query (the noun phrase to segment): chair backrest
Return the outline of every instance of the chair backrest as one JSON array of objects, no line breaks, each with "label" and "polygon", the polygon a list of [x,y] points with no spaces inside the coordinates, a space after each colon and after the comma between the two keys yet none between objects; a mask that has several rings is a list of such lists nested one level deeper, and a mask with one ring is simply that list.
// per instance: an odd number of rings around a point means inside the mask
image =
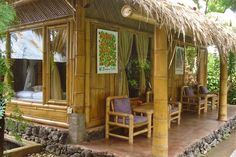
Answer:
[{"label": "chair backrest", "polygon": [[147,91],[146,96],[146,101],[147,103],[152,102],[153,102],[153,92],[151,91]]},{"label": "chair backrest", "polygon": [[195,95],[194,92],[193,88],[189,86],[183,86],[181,89],[181,103],[183,101],[183,97],[186,96],[194,96]]},{"label": "chair backrest", "polygon": [[132,110],[131,112],[131,107],[130,102],[128,96],[109,96],[111,97],[107,97],[106,104],[106,111],[109,112],[109,111],[112,112],[119,112],[124,113],[131,114]]},{"label": "chair backrest", "polygon": [[208,94],[209,92],[207,88],[208,87],[202,86],[204,85],[199,85],[198,88],[198,93],[201,94]]}]

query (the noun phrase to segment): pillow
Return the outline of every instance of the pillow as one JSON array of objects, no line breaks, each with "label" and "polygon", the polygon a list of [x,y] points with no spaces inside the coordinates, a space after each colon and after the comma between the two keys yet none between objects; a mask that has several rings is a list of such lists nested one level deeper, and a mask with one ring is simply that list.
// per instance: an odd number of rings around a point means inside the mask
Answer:
[{"label": "pillow", "polygon": [[194,96],[195,95],[193,89],[191,87],[187,87],[186,89],[185,87],[185,94],[188,96]]},{"label": "pillow", "polygon": [[42,92],[36,92],[32,94],[32,99],[37,100],[42,100],[43,99],[43,95]]},{"label": "pillow", "polygon": [[17,92],[16,95],[17,98],[21,98],[32,99],[32,97],[33,91],[19,91],[21,92]]},{"label": "pillow", "polygon": [[207,88],[203,86],[200,86],[200,93],[203,94],[208,94],[208,92],[209,92]]},{"label": "pillow", "polygon": [[40,85],[32,87],[34,91],[34,92],[38,92],[42,91],[42,87],[43,86]]},{"label": "pillow", "polygon": [[114,111],[117,112],[125,113],[130,114],[132,113],[131,108],[130,102],[128,98],[123,98],[121,99],[115,99],[114,102]]}]

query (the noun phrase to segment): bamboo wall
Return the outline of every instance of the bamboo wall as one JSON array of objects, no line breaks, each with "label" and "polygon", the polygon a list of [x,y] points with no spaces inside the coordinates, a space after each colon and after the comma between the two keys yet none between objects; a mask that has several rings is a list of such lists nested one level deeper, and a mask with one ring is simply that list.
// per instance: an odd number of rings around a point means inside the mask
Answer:
[{"label": "bamboo wall", "polygon": [[88,51],[86,53],[90,53],[90,57],[86,59],[90,64],[91,65],[87,65],[90,70],[90,75],[87,79],[91,80],[89,81],[89,85],[90,87],[86,89],[89,94],[90,102],[88,107],[89,111],[86,112],[87,122],[87,127],[97,126],[100,125],[104,124],[105,118],[105,107],[106,97],[116,94],[113,92],[115,92],[116,74],[97,74],[97,67],[96,69],[97,61],[97,47],[96,49],[97,43],[97,38],[96,36],[97,28],[110,29],[111,29],[98,24],[93,24],[87,23],[87,29],[91,28],[90,29],[91,33],[89,33],[91,38],[86,42],[90,42],[90,46]]},{"label": "bamboo wall", "polygon": [[62,127],[68,127],[67,121],[68,121],[67,111],[66,113],[67,106],[49,105],[43,105],[39,103],[24,102],[20,101],[16,101],[12,100],[11,104],[8,104],[7,106],[7,110],[6,112],[8,116],[14,110],[17,105],[23,113],[24,117],[25,118],[31,121],[44,124]]}]

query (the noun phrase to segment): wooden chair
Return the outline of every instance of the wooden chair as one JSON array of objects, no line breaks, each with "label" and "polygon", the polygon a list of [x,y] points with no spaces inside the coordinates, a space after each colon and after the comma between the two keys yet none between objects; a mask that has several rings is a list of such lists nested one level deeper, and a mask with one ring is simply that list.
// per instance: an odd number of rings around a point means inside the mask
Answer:
[{"label": "wooden chair", "polygon": [[206,95],[196,94],[194,92],[193,88],[189,86],[183,86],[181,89],[181,96],[182,110],[185,111],[183,110],[190,111],[197,111],[199,116],[201,113],[201,111],[207,112],[207,102]]},{"label": "wooden chair", "polygon": [[214,93],[209,93],[208,89],[206,89],[208,88],[202,85],[199,85],[198,88],[198,93],[202,95],[206,95],[207,99],[207,103],[210,105],[211,109],[215,109],[214,108],[219,106],[219,95]]},{"label": "wooden chair", "polygon": [[[168,105],[169,115],[169,129],[171,126],[171,122],[173,122],[177,121],[178,126],[179,125],[181,120],[182,104],[179,102],[168,102],[169,106]],[[153,93],[152,91],[148,91],[146,94],[146,102],[148,103],[153,102]]]},{"label": "wooden chair", "polygon": [[[131,108],[130,102],[127,96],[111,96],[106,99],[106,137],[108,140],[110,135],[111,136],[128,140],[130,144],[133,144],[133,137],[138,135],[140,134],[147,133],[147,137],[150,138],[151,136],[151,114],[139,113],[132,113]],[[115,132],[114,130],[118,128],[123,128],[128,129],[129,132],[128,135],[119,135],[121,134]]]},{"label": "wooden chair", "polygon": [[169,102],[169,129],[171,126],[171,122],[173,122],[177,121],[177,124],[180,125],[181,115],[182,104],[179,102]]}]

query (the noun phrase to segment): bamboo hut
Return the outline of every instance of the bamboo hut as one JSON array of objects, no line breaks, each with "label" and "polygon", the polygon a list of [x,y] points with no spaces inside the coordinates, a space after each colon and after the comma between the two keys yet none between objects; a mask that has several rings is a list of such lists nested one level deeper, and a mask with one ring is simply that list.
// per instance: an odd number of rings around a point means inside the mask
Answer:
[{"label": "bamboo hut", "polygon": [[[198,49],[199,70],[197,79],[200,84],[206,85],[207,69],[207,52],[206,47],[213,44],[217,46],[220,51],[221,61],[221,83],[219,120],[226,120],[227,114],[227,65],[225,57],[228,51],[236,49],[236,34],[209,20],[195,8],[165,0],[46,0],[19,0],[13,2],[17,15],[17,20],[15,25],[8,29],[7,38],[1,42],[11,46],[7,48],[13,63],[13,74],[12,83],[16,93],[15,97],[7,107],[7,115],[11,112],[16,104],[23,112],[25,118],[37,123],[68,128],[73,134],[72,141],[76,142],[80,141],[87,130],[105,125],[105,103],[106,97],[114,95],[128,94],[129,90],[127,87],[128,81],[123,81],[126,77],[126,68],[131,58],[138,58],[139,63],[145,63],[149,60],[151,68],[149,80],[154,93],[154,120],[153,153],[156,156],[168,157],[168,98],[179,100],[180,87],[184,85],[184,69],[176,74],[175,57],[175,46],[190,45]],[[112,68],[102,67],[107,62],[100,59],[98,51],[101,38],[101,34],[107,38],[111,35],[117,45],[114,49]],[[144,69],[141,68],[137,94],[144,93],[147,87],[145,80]],[[144,57],[139,57],[139,51],[145,51]],[[6,50],[1,47],[2,51]]]}]

